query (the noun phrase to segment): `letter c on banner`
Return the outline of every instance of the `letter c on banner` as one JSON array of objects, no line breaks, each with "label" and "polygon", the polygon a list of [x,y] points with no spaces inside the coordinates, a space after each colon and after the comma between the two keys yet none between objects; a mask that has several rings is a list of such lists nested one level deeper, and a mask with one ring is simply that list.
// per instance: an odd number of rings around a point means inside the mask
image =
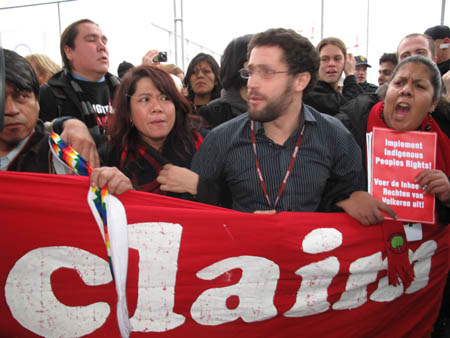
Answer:
[{"label": "letter c on banner", "polygon": [[103,302],[99,302],[85,306],[67,306],[61,303],[53,294],[50,278],[52,273],[59,268],[65,268],[74,269],[88,286],[104,285],[112,281],[108,264],[105,260],[82,249],[64,246],[55,246],[35,249],[29,252],[19,259],[9,273],[5,288],[5,297],[10,310],[14,318],[24,327],[40,336],[51,337],[74,337],[83,336],[93,332],[103,325],[110,313],[109,305]]}]

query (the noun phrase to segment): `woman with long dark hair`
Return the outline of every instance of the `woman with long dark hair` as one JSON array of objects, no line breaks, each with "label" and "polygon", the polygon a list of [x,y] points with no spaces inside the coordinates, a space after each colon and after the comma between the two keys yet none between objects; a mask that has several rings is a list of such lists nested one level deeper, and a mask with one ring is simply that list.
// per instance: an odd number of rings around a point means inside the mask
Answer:
[{"label": "woman with long dark hair", "polygon": [[188,91],[188,100],[193,104],[193,113],[196,114],[199,107],[205,105],[214,99],[220,97],[220,93],[221,87],[219,77],[220,68],[217,62],[210,54],[200,53],[191,60],[184,79],[184,83]]},{"label": "woman with long dark hair", "polygon": [[[198,176],[189,170],[191,160],[203,139],[199,132],[193,129],[188,121],[188,115],[190,111],[190,104],[179,92],[169,74],[163,70],[153,66],[140,66],[132,69],[123,77],[116,94],[113,106],[114,110],[108,129],[108,142],[100,151],[103,165],[114,166],[120,169],[125,175],[129,177],[134,187],[143,191],[161,194],[166,194],[166,187],[161,185],[157,178],[164,167],[177,171],[177,176],[187,185],[179,192],[188,192],[192,195],[196,194]],[[172,197],[192,198],[187,194],[169,193]]]}]

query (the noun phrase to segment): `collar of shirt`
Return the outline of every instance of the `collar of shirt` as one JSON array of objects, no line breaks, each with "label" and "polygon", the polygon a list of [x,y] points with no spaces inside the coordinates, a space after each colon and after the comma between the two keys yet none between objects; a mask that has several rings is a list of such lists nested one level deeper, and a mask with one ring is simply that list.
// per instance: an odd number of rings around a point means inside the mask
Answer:
[{"label": "collar of shirt", "polygon": [[9,165],[14,159],[19,152],[20,152],[27,142],[28,140],[31,136],[31,134],[26,137],[26,138],[19,142],[19,144],[12,150],[6,155],[2,157],[0,157],[0,171],[6,171]]},{"label": "collar of shirt", "polygon": [[[72,76],[76,79],[82,81],[88,82],[92,82],[85,78],[76,74],[73,72],[71,72]],[[104,76],[99,80],[96,82],[100,83],[105,81],[105,76]]]}]

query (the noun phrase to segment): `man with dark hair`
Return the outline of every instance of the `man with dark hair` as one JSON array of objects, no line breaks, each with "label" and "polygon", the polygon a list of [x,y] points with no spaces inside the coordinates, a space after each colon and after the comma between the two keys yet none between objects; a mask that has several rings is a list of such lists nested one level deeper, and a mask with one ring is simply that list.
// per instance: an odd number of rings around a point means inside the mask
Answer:
[{"label": "man with dark hair", "polygon": [[[334,116],[338,113],[340,106],[364,92],[361,86],[359,86],[355,75],[355,66],[356,62],[352,54],[347,52],[346,46],[342,40],[333,37],[329,37],[321,40],[316,47],[320,57],[319,80],[311,93],[305,95],[304,100],[305,103],[312,106],[320,112]],[[343,88],[339,87],[339,81],[343,73],[345,73],[345,79],[343,83]]]},{"label": "man with dark hair", "polygon": [[378,82],[379,86],[381,86],[389,80],[392,74],[394,69],[398,62],[397,57],[395,53],[385,53],[380,57],[379,62],[379,73]]},{"label": "man with dark hair", "polygon": [[238,71],[243,68],[247,61],[247,46],[253,35],[249,34],[234,39],[227,45],[221,58],[220,77],[220,81],[222,85],[221,96],[205,105],[200,108],[198,113],[204,118],[209,128],[213,128],[220,124],[233,118],[247,111],[247,80],[242,78]]},{"label": "man with dark hair", "polygon": [[[49,143],[49,135],[45,129],[42,121],[38,119],[39,111],[39,83],[36,75],[31,65],[26,59],[14,52],[4,49],[5,75],[5,100],[3,128],[0,132],[0,171],[14,171],[44,173],[56,173],[52,158]],[[116,168],[103,167],[95,168],[91,176],[91,185],[102,187],[107,184],[110,193],[120,194],[132,188],[131,183],[127,177]],[[81,135],[89,135],[87,128],[80,120],[72,119],[67,122],[67,129],[73,127]],[[87,158],[85,149],[74,148]],[[69,140],[65,139],[69,144],[73,145]]]},{"label": "man with dark hair", "polygon": [[0,171],[24,171],[44,173],[48,173],[52,170],[49,164],[49,153],[48,136],[45,132],[42,122],[38,121],[39,109],[39,83],[35,73],[28,61],[16,53],[6,49],[4,50],[5,70],[5,98],[4,127],[0,134]]},{"label": "man with dark hair", "polygon": [[355,57],[356,64],[355,69],[355,75],[357,79],[358,84],[363,88],[364,92],[368,93],[375,92],[378,88],[377,86],[367,82],[367,69],[372,67],[368,64],[368,61],[366,57],[360,55]]},{"label": "man with dark hair", "polygon": [[427,29],[424,34],[430,37],[434,42],[436,48],[437,54],[437,64],[442,75],[446,74],[450,69],[450,27],[443,25],[438,25]]},{"label": "man with dark hair", "polygon": [[[39,83],[36,75],[30,63],[23,57],[12,51],[4,49],[5,69],[5,94],[4,127],[0,132],[0,170],[48,173],[53,171],[49,150],[48,135],[42,122],[38,119],[39,111]],[[82,137],[89,134],[85,125],[75,120],[68,123],[69,128],[73,127]],[[89,159],[91,149],[75,148]],[[72,140],[65,138],[68,143],[73,145]]]},{"label": "man with dark hair", "polygon": [[84,122],[93,136],[104,134],[107,118],[111,111],[111,105],[115,88],[119,84],[119,80],[108,72],[109,64],[109,53],[106,45],[107,39],[97,24],[86,18],[73,23],[64,30],[60,42],[60,51],[64,66],[62,71],[54,75],[40,90],[40,104],[41,108],[40,117],[43,121],[50,121],[63,116],[74,117]]},{"label": "man with dark hair", "polygon": [[241,76],[248,80],[248,113],[243,114],[213,129],[207,136],[192,162],[192,168],[202,179],[209,180],[220,193],[226,192],[231,194],[231,208],[246,212],[263,211],[271,214],[280,211],[333,211],[340,207],[364,224],[378,223],[384,218],[378,208],[391,212],[387,205],[374,199],[365,192],[360,191],[364,185],[364,175],[361,164],[361,152],[350,133],[333,117],[322,114],[302,103],[303,94],[311,90],[315,83],[319,66],[319,55],[309,41],[294,31],[279,28],[267,30],[254,36],[248,45],[249,65],[240,71]]}]

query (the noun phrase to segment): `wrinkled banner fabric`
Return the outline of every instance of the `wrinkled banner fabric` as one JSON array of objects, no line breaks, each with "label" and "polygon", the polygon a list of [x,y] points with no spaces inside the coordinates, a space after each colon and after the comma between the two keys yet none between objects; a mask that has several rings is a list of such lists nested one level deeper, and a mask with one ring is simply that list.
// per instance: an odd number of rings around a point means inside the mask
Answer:
[{"label": "wrinkled banner fabric", "polygon": [[[135,191],[117,197],[125,210],[128,226],[128,273],[126,283],[126,299],[132,330],[130,337],[162,336],[166,337],[424,337],[429,333],[437,316],[449,263],[449,240],[447,227],[425,225],[408,243],[410,261],[414,269],[414,280],[405,291],[402,284],[395,287],[388,285],[386,251],[380,226],[364,227],[344,214],[282,213],[275,215],[253,215]],[[89,183],[86,177],[46,175],[2,172],[0,176],[0,288],[0,337],[120,337],[117,315],[117,294],[109,266],[105,243],[86,199]]]}]

